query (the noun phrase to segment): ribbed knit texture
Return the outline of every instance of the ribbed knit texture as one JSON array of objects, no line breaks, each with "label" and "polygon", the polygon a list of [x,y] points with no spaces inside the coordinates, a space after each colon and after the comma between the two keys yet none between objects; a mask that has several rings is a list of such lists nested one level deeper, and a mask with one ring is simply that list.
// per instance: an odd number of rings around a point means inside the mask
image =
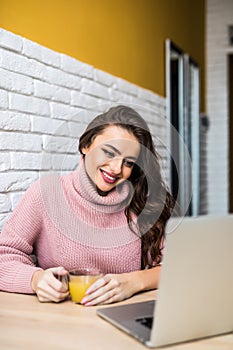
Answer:
[{"label": "ribbed knit texture", "polygon": [[[23,293],[33,293],[31,286],[31,279],[34,272],[39,268],[45,269],[57,266],[63,266],[68,270],[89,266],[99,267],[103,273],[121,273],[139,270],[141,265],[141,241],[128,227],[127,221],[124,213],[124,209],[129,199],[130,193],[127,181],[106,196],[100,196],[86,173],[83,159],[79,165],[77,170],[65,176],[52,175],[44,176],[29,188],[16,208],[4,226],[0,238],[0,290]],[[37,267],[31,258],[33,252],[37,257]]]}]

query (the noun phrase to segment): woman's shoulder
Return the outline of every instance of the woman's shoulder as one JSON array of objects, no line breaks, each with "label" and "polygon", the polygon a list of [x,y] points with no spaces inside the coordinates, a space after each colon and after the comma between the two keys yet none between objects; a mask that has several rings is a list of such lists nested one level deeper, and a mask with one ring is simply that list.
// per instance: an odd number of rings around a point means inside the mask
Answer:
[{"label": "woman's shoulder", "polygon": [[60,187],[62,182],[62,178],[68,177],[69,175],[70,174],[62,175],[55,173],[48,173],[42,175],[34,182],[27,189],[22,197],[22,200],[30,201],[31,199],[34,203],[43,201],[43,197],[48,195],[52,193],[55,189]]}]

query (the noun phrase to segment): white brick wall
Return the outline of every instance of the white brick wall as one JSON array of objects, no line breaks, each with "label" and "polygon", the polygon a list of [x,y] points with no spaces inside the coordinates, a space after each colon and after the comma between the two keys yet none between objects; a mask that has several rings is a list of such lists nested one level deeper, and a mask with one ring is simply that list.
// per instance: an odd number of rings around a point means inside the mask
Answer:
[{"label": "white brick wall", "polygon": [[208,182],[208,212],[212,214],[219,213],[228,213],[228,185],[229,181],[228,176],[228,98],[227,61],[227,56],[230,52],[233,53],[233,48],[229,46],[228,39],[228,26],[233,24],[233,0],[207,0],[206,4],[207,18],[206,28],[207,34],[206,39],[207,47],[206,51],[207,79],[207,113],[210,118],[210,128],[208,132],[207,146],[208,148],[207,160]]},{"label": "white brick wall", "polygon": [[163,157],[163,164],[166,171],[166,153],[158,138],[166,144],[166,104],[164,98],[120,78],[99,70],[91,66],[66,55],[51,50],[0,28],[0,231],[4,222],[10,213],[15,207],[25,191],[40,175],[50,171],[65,172],[73,170],[79,161],[79,155],[77,150],[78,139],[91,119],[101,112],[116,104],[126,104],[138,110],[148,122]]}]

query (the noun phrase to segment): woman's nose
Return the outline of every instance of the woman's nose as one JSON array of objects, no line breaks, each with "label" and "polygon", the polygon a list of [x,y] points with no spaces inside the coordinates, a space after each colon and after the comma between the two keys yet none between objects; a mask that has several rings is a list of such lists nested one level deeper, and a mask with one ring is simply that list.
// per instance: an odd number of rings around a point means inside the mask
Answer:
[{"label": "woman's nose", "polygon": [[121,172],[122,168],[122,166],[123,160],[119,158],[116,158],[112,159],[110,163],[110,167],[111,171],[115,174],[119,174]]}]

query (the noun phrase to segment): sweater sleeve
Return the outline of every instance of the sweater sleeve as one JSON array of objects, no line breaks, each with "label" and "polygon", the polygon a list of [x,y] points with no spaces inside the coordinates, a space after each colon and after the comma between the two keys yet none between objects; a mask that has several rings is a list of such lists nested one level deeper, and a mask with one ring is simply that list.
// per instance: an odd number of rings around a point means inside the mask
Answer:
[{"label": "sweater sleeve", "polygon": [[4,291],[30,294],[34,293],[31,287],[31,279],[35,271],[39,269],[35,265],[31,256],[34,244],[41,230],[42,218],[42,205],[40,191],[40,183],[39,180],[28,189],[14,211],[6,222],[0,234],[0,290]]}]

